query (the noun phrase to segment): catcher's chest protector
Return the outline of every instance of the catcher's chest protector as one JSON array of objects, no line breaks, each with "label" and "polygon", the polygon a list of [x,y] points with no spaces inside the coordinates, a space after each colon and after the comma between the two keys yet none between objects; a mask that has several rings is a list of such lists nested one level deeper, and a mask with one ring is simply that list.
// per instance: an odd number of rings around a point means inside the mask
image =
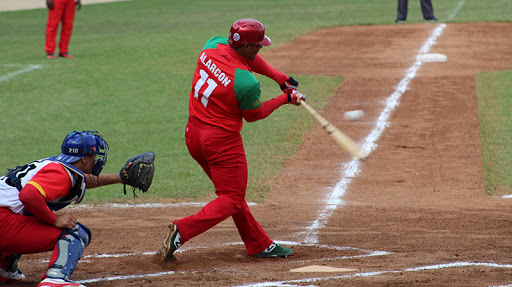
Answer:
[{"label": "catcher's chest protector", "polygon": [[18,196],[20,190],[43,168],[51,163],[57,163],[62,165],[68,173],[74,185],[67,196],[46,203],[51,210],[58,210],[63,208],[71,203],[78,203],[82,200],[86,190],[85,178],[83,172],[69,164],[53,160],[53,158],[47,158],[29,163],[23,166],[19,166],[11,170],[4,176],[0,178],[0,206],[7,206],[14,212],[20,214],[24,212],[24,207]]}]

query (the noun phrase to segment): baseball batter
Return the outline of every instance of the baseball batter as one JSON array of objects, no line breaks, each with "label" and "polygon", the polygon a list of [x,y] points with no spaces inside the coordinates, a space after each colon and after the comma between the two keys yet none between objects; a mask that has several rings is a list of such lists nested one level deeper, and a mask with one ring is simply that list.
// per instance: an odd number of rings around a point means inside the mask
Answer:
[{"label": "baseball batter", "polygon": [[53,250],[48,269],[37,287],[85,286],[69,280],[84,250],[91,240],[91,231],[78,221],[76,217],[68,213],[54,213],[70,204],[80,202],[84,196],[86,189],[123,182],[120,173],[100,174],[107,161],[108,145],[98,131],[76,131],[67,135],[62,144],[60,155],[35,161],[13,169],[0,179],[0,282],[20,282],[26,277],[18,268],[18,260],[22,254],[40,253]]},{"label": "baseball batter", "polygon": [[[189,99],[189,119],[185,133],[186,144],[190,154],[199,164],[214,184],[217,198],[209,203],[196,214],[180,219],[173,220],[169,226],[170,230],[161,250],[163,261],[168,260],[179,247],[192,238],[206,231],[231,216],[245,245],[248,255],[260,257],[285,257],[292,255],[293,251],[278,245],[268,236],[253,216],[245,200],[248,172],[244,147],[240,133],[244,118],[248,123],[264,119],[280,106],[289,103],[300,105],[299,100],[305,100],[305,96],[297,91],[298,81],[271,67],[258,53],[263,46],[269,46],[272,42],[265,34],[265,29],[262,23],[253,19],[240,19],[232,25],[228,38],[218,36],[208,40],[199,55],[192,83],[192,88]],[[262,102],[261,97],[260,85],[252,71],[271,78],[279,84],[284,93],[270,100]]]}]

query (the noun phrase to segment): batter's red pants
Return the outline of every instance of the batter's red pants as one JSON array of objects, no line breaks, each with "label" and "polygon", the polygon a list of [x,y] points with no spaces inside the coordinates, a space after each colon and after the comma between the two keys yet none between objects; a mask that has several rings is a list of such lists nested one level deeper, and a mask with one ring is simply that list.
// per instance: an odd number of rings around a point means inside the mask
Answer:
[{"label": "batter's red pants", "polygon": [[207,125],[194,118],[189,118],[185,135],[186,144],[191,155],[200,165],[212,181],[215,187],[215,191],[218,197],[206,205],[196,214],[175,221],[183,243],[207,230],[231,216],[246,247],[248,255],[259,254],[273,242],[254,218],[245,200],[248,173],[245,153],[241,136],[239,132],[232,132],[213,126]]},{"label": "batter's red pants", "polygon": [[56,46],[56,38],[60,22],[62,22],[61,35],[59,45],[59,54],[68,53],[68,45],[71,37],[75,13],[75,0],[54,0],[54,9],[49,10],[47,26],[46,33],[46,43],[45,48],[47,54],[54,53]]}]

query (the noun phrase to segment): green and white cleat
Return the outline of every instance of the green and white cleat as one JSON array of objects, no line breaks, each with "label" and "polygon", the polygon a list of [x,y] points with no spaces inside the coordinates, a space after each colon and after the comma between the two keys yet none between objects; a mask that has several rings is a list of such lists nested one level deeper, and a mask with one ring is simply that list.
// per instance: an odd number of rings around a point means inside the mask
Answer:
[{"label": "green and white cleat", "polygon": [[266,258],[270,258],[283,257],[285,258],[289,256],[293,255],[293,250],[281,246],[274,242],[269,246],[269,247],[262,252],[258,254],[254,255],[255,257]]},{"label": "green and white cleat", "polygon": [[173,221],[169,226],[170,230],[167,237],[164,242],[162,247],[161,252],[162,259],[164,262],[169,260],[172,256],[173,258],[173,253],[182,245],[181,240],[181,238],[176,226]]}]

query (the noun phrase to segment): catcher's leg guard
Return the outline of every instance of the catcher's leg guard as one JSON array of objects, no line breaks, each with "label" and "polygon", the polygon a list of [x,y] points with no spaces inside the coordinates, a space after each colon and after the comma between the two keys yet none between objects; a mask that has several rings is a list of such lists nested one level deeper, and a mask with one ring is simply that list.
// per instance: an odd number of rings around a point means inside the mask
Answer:
[{"label": "catcher's leg guard", "polygon": [[46,273],[46,277],[51,278],[63,279],[67,281],[73,272],[85,248],[89,244],[91,237],[91,233],[89,229],[80,223],[77,223],[73,229],[67,231],[57,243],[57,247],[52,255],[52,259],[56,257],[56,259]]}]

